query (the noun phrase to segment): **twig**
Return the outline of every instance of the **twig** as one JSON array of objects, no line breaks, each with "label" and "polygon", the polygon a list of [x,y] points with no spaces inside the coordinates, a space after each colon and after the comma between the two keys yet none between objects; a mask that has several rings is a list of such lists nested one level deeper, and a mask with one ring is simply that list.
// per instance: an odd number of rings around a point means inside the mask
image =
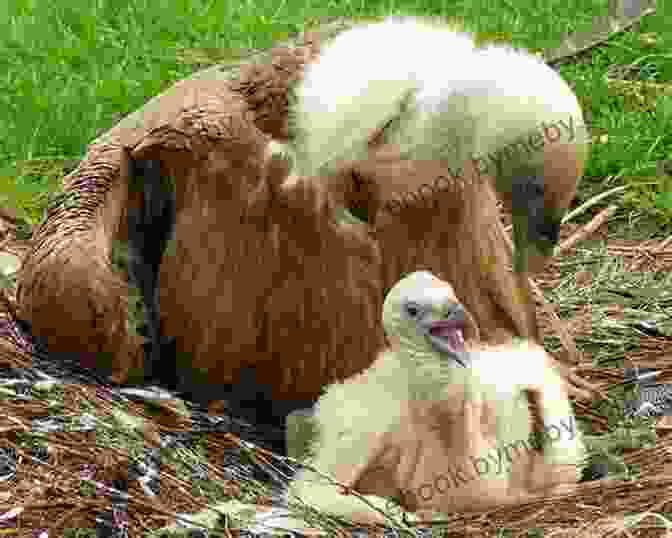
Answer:
[{"label": "twig", "polygon": [[566,58],[574,56],[604,42],[615,34],[623,31],[633,26],[645,16],[656,11],[655,1],[651,0],[627,1],[623,0],[609,1],[609,12],[607,16],[596,17],[589,31],[576,32],[563,38],[562,44],[558,48],[544,50],[544,56],[547,62],[552,64],[561,61]]},{"label": "twig", "polygon": [[[588,200],[578,207],[565,215],[561,221],[563,224],[586,211],[589,208],[598,203],[598,202],[614,193],[622,191],[633,185],[631,184],[628,185],[618,186],[597,195]],[[607,180],[611,179],[614,176],[610,176]]]},{"label": "twig", "polygon": [[589,405],[583,402],[579,401],[575,403],[582,411],[583,414],[590,417],[593,422],[597,422],[607,430],[609,430],[609,424],[608,420],[598,414],[591,409]]},{"label": "twig", "polygon": [[581,362],[581,354],[576,346],[571,334],[567,328],[567,324],[560,319],[554,307],[547,301],[538,285],[534,280],[531,279],[530,285],[536,299],[541,303],[541,307],[548,316],[563,346],[567,351],[572,363],[576,365]]},{"label": "twig", "polygon": [[563,255],[577,243],[585,239],[593,233],[613,215],[618,208],[616,205],[610,205],[599,213],[588,223],[559,245],[554,255],[559,256]]},{"label": "twig", "polygon": [[631,272],[632,271],[638,270],[644,263],[645,258],[648,256],[653,256],[662,253],[666,248],[672,244],[672,235],[664,240],[655,247],[648,253],[642,255],[642,257],[634,261],[630,268]]},{"label": "twig", "polygon": [[671,236],[667,238],[658,245],[655,250],[656,253],[662,252],[664,250],[669,246],[672,245],[672,234]]}]

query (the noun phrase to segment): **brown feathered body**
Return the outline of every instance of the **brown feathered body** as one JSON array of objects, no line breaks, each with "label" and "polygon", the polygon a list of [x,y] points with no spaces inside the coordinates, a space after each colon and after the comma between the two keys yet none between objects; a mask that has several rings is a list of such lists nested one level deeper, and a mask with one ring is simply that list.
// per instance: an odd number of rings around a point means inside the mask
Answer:
[{"label": "brown feathered body", "polygon": [[101,368],[121,383],[143,364],[142,338],[129,327],[129,276],[111,263],[116,247],[128,239],[127,212],[141,202],[141,195],[129,187],[129,159],[154,159],[175,183],[176,219],[174,238],[162,260],[160,272],[161,318],[165,335],[175,337],[178,354],[189,363],[193,376],[207,383],[236,384],[243,370],[251,368],[258,383],[268,386],[274,399],[317,399],[323,386],[368,368],[385,342],[379,318],[383,295],[406,272],[424,268],[454,284],[458,297],[474,315],[485,341],[500,341],[511,336],[534,335],[532,306],[506,268],[512,262],[504,245],[495,198],[489,182],[455,179],[429,204],[410,205],[393,218],[377,219],[375,227],[365,222],[344,222],[341,217],[342,204],[358,203],[373,215],[378,204],[377,182],[403,181],[410,175],[426,175],[429,183],[442,171],[431,163],[398,162],[353,174],[349,168],[317,181],[298,181],[289,189],[282,184],[289,173],[285,161],[270,157],[269,142],[287,140],[288,93],[307,62],[319,52],[319,44],[308,37],[299,45],[275,49],[267,62],[243,66],[236,78],[210,70],[210,75],[178,83],[92,143],[82,164],[64,180],[64,193],[37,230],[18,283],[21,314],[55,357],[62,353],[77,353],[87,364]]}]

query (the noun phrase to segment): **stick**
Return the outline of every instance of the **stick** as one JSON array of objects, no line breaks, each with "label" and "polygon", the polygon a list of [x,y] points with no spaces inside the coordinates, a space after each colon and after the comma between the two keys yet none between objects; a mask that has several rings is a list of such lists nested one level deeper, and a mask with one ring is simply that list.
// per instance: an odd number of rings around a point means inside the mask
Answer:
[{"label": "stick", "polygon": [[586,238],[593,233],[609,219],[618,208],[616,205],[610,205],[599,213],[588,223],[559,245],[555,255],[563,255],[577,243]]},{"label": "stick", "polygon": [[[664,240],[651,250],[649,255],[653,255],[662,253],[666,248],[672,244],[672,235]],[[644,255],[633,263],[630,269],[631,271],[638,270],[643,264],[646,256]]]}]

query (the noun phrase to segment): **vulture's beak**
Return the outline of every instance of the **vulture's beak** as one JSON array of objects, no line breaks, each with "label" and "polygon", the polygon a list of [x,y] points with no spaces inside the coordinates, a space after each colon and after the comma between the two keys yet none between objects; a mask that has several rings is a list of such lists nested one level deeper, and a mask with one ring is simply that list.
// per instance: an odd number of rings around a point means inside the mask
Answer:
[{"label": "vulture's beak", "polygon": [[466,315],[463,306],[455,302],[446,317],[437,321],[430,322],[427,327],[427,336],[433,348],[441,353],[449,354],[451,359],[455,360],[461,367],[468,367],[468,361],[464,338],[464,331],[467,327]]}]

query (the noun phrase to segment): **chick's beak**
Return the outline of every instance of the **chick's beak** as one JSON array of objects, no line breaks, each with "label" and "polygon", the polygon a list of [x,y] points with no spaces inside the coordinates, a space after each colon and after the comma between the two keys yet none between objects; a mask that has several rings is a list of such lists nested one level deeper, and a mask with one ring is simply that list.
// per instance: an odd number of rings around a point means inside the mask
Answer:
[{"label": "chick's beak", "polygon": [[465,361],[463,359],[466,352],[464,337],[464,331],[467,327],[466,314],[461,304],[454,303],[445,318],[432,322],[428,327],[428,336],[434,348],[441,352],[450,354],[461,366],[466,367]]}]

